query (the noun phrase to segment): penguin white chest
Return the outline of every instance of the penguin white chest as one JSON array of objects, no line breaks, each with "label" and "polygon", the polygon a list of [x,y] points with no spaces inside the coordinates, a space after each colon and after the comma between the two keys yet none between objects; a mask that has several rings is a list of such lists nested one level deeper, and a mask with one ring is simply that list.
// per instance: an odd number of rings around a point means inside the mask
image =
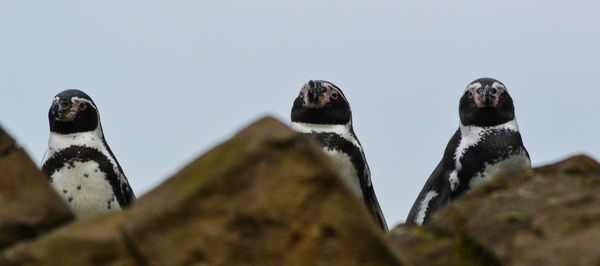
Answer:
[{"label": "penguin white chest", "polygon": [[496,175],[508,172],[517,171],[531,167],[531,163],[524,150],[521,150],[520,152],[512,155],[502,160],[491,163],[486,163],[485,167],[482,171],[478,172],[473,176],[469,182],[469,187],[474,188],[479,186],[487,182]]},{"label": "penguin white chest", "polygon": [[91,161],[79,162],[67,163],[51,175],[51,184],[58,193],[65,201],[75,215],[79,218],[85,218],[109,211],[121,210],[120,206],[116,198],[111,185],[107,179],[106,174],[101,171],[98,162]]},{"label": "penguin white chest", "polygon": [[341,177],[344,182],[351,190],[355,195],[361,199],[363,198],[362,191],[357,171],[349,156],[345,153],[335,150],[324,148],[325,153],[331,158],[338,167],[341,173]]}]

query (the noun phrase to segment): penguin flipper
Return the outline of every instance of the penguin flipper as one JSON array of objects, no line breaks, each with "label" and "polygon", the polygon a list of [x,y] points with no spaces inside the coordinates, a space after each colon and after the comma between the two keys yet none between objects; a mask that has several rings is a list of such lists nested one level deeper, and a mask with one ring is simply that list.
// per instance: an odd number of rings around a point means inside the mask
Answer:
[{"label": "penguin flipper", "polygon": [[454,154],[460,142],[461,137],[461,131],[459,127],[455,132],[449,141],[445,149],[444,154],[440,162],[429,177],[414,203],[406,220],[406,224],[415,224],[420,225],[426,223],[436,211],[451,201],[452,193],[449,178],[454,166]]},{"label": "penguin flipper", "polygon": [[449,185],[445,184],[440,184],[440,182],[447,182],[450,171],[444,171],[443,164],[443,159],[435,169],[419,194],[412,207],[406,220],[407,224],[421,225],[425,223],[430,219],[431,215],[437,211],[441,207],[448,203],[451,198],[451,192],[449,189]]}]

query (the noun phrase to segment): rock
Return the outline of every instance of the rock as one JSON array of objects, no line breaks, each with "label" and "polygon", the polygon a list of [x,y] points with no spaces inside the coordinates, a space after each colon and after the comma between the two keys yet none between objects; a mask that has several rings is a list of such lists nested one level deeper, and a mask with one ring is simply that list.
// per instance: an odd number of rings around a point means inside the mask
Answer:
[{"label": "rock", "polygon": [[406,225],[399,225],[387,234],[388,241],[396,248],[399,255],[410,265],[499,265],[499,261],[483,247],[464,238],[448,234],[441,234],[425,230],[421,226],[413,227]]},{"label": "rock", "polygon": [[31,160],[22,148],[17,147],[15,142],[0,126],[0,250],[13,243],[20,240],[33,238],[59,225],[69,221],[73,218],[71,213],[49,185],[47,177],[43,174]]},{"label": "rock", "polygon": [[438,265],[455,263],[466,259],[472,265],[488,265],[492,264],[513,265],[598,265],[600,261],[600,165],[589,157],[580,155],[555,164],[511,174],[497,176],[489,184],[468,193],[435,215],[430,223],[423,227],[396,229],[387,237],[408,262],[415,262],[415,257],[430,256],[435,253],[441,261]]},{"label": "rock", "polygon": [[2,253],[0,263],[10,264],[103,265],[187,265],[191,264],[224,265],[401,265],[400,261],[359,199],[355,198],[339,178],[320,148],[308,138],[294,133],[287,127],[274,119],[266,118],[255,123],[232,138],[192,162],[157,188],[137,200],[129,209],[74,223],[33,242],[20,244]]},{"label": "rock", "polygon": [[421,227],[412,227],[408,225],[399,225],[388,233],[387,237],[390,242],[397,248],[397,252],[411,265],[451,265],[451,256],[452,241],[447,238],[436,236],[432,233],[423,231]]}]

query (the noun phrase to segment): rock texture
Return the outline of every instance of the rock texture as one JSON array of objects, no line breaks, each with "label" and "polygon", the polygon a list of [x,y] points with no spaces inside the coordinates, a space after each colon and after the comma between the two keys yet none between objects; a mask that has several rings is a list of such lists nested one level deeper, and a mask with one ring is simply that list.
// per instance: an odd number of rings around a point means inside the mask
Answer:
[{"label": "rock texture", "polygon": [[518,173],[498,176],[488,185],[472,191],[437,214],[429,224],[423,227],[410,228],[403,226],[396,228],[387,237],[408,262],[416,264],[441,265],[492,265],[496,264],[509,265],[600,265],[600,165],[591,158],[584,156],[575,156],[562,162]]},{"label": "rock texture", "polygon": [[589,157],[576,156],[555,164],[496,177],[488,184],[471,191],[436,214],[430,223],[422,227],[398,226],[385,237],[360,201],[351,194],[319,147],[308,138],[294,133],[284,125],[270,117],[259,121],[191,163],[156,189],[145,195],[124,211],[66,224],[72,217],[67,208],[49,186],[47,180],[26,155],[5,132],[0,129],[0,259],[0,265],[411,265],[600,265],[600,165]]},{"label": "rock texture", "polygon": [[19,240],[33,238],[59,225],[72,219],[72,214],[48,184],[48,180],[31,160],[22,148],[17,147],[16,142],[0,127],[0,250]]},{"label": "rock texture", "polygon": [[9,265],[238,265],[401,265],[400,261],[360,201],[353,196],[338,177],[337,170],[332,168],[327,158],[312,140],[294,133],[286,126],[270,117],[259,121],[191,163],[156,189],[138,199],[130,208],[122,212],[104,215],[90,220],[78,221],[32,242],[15,245],[1,254],[0,262]]},{"label": "rock texture", "polygon": [[458,234],[432,231],[430,228],[425,229],[422,227],[413,227],[405,225],[399,225],[387,235],[388,239],[397,249],[398,254],[410,265],[437,265],[441,266],[446,265],[498,265],[500,262],[483,247]]}]

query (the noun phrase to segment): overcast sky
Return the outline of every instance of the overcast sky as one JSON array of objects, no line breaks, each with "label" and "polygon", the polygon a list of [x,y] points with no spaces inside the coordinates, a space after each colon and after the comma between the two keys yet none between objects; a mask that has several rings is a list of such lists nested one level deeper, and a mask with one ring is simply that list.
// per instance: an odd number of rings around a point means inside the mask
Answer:
[{"label": "overcast sky", "polygon": [[47,148],[48,128],[47,113],[52,97],[61,90],[76,88],[86,91],[99,107],[105,135],[138,197],[154,187],[191,160],[229,137],[244,126],[263,115],[273,115],[287,123],[293,100],[303,84],[310,79],[326,79],[342,88],[353,109],[355,131],[362,143],[371,169],[376,192],[390,226],[403,222],[420,189],[440,159],[447,142],[458,126],[458,102],[467,84],[478,77],[491,76],[504,82],[513,98],[522,135],[535,166],[583,152],[600,159],[598,116],[600,89],[600,35],[599,30],[600,4],[596,1],[365,1],[279,1],[137,1],[0,1],[0,124],[14,136],[38,164]]}]

